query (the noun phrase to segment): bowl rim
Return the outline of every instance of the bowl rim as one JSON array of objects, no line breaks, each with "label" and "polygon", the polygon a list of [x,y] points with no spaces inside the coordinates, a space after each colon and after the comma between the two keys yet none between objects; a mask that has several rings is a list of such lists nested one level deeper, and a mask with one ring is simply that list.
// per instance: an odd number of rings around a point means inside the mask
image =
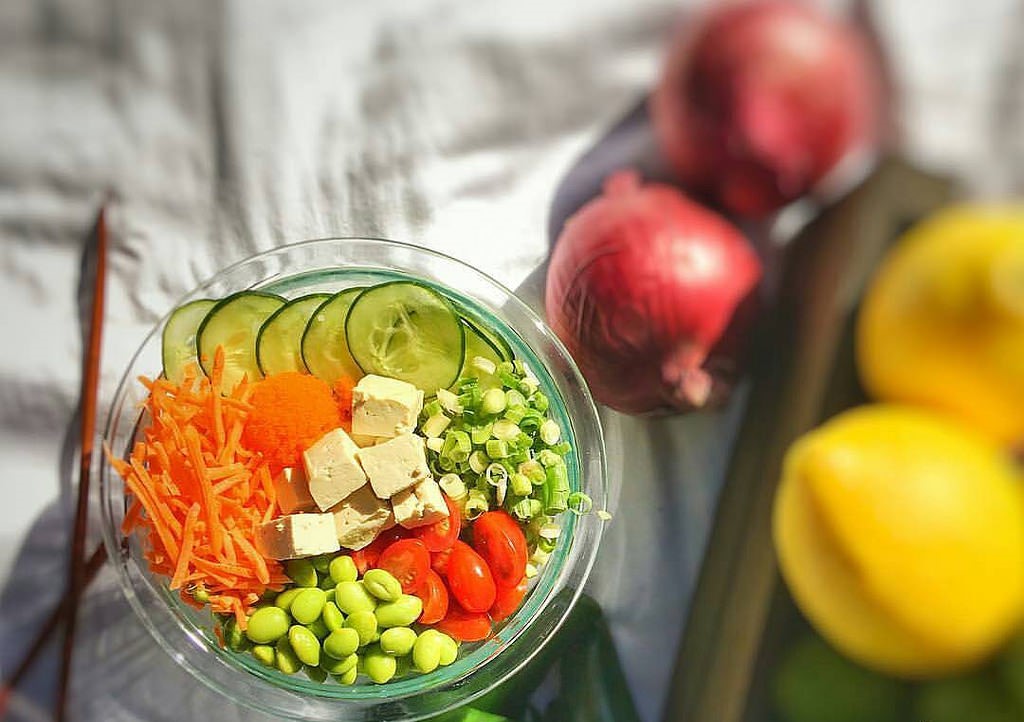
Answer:
[{"label": "bowl rim", "polygon": [[[114,437],[129,388],[137,380],[131,374],[144,352],[156,339],[174,310],[236,272],[268,259],[313,246],[359,243],[405,251],[438,259],[476,277],[504,297],[500,308],[492,308],[471,293],[433,279],[423,279],[424,270],[408,270],[409,263],[396,262],[393,266],[359,265],[355,270],[412,276],[455,294],[497,318],[509,304],[525,317],[553,349],[555,358],[536,350],[504,319],[499,318],[506,331],[510,331],[539,365],[559,398],[558,404],[572,429],[574,454],[578,453],[580,440],[562,394],[569,389],[582,405],[595,432],[586,440],[591,452],[595,452],[600,475],[593,486],[600,489],[602,498],[594,500],[596,508],[604,508],[609,498],[609,475],[601,419],[585,381],[561,340],[528,304],[490,275],[448,254],[414,244],[369,236],[328,236],[279,245],[227,265],[182,295],[164,316],[155,322],[130,358],[119,382],[97,442],[101,445]],[[121,534],[108,498],[109,479],[113,471],[104,454],[98,454],[98,467],[92,473],[99,476],[103,540],[116,567],[119,584],[132,609],[159,645],[201,683],[241,704],[264,712],[268,709],[243,695],[236,696],[200,671],[157,628],[136,591],[125,562],[129,540]],[[309,697],[330,705],[401,702],[441,688],[459,687],[498,660],[509,656],[513,643],[522,638],[556,597],[551,587],[555,581],[553,577],[546,596],[515,634],[477,667],[465,668],[460,674],[423,689],[408,689],[394,695],[324,695],[295,684],[286,689],[254,668],[232,659],[227,663],[236,670],[261,679],[269,688],[296,693],[309,692]],[[557,632],[574,606],[594,566],[605,525],[600,520],[591,524],[591,548],[574,571],[579,575],[547,633],[503,671],[505,678],[513,676],[540,652],[547,640]],[[340,265],[321,264],[263,278],[248,288],[258,288],[308,274],[339,269]],[[498,679],[473,690],[455,702],[424,714],[433,715],[464,705],[494,688],[504,680]],[[563,375],[567,372],[572,386],[565,390],[549,367],[555,361],[561,362]],[[182,629],[197,647],[208,647],[207,640],[195,629]],[[584,472],[582,459],[577,461],[576,475],[581,478]],[[392,689],[403,684],[399,681],[375,689]],[[568,552],[562,562],[570,571]],[[177,617],[179,628],[185,624]]]}]

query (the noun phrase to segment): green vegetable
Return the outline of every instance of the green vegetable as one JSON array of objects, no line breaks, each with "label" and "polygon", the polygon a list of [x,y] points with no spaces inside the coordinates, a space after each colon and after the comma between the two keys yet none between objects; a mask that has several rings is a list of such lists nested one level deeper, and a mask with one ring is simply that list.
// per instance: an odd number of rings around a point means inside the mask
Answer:
[{"label": "green vegetable", "polygon": [[364,646],[371,643],[376,639],[378,630],[378,623],[377,618],[373,611],[364,611],[352,612],[345,621],[345,627],[356,631],[359,637],[359,645]]},{"label": "green vegetable", "polygon": [[285,562],[285,572],[295,583],[299,587],[318,587],[318,579],[317,574],[309,559],[296,559]]},{"label": "green vegetable", "polygon": [[246,634],[249,640],[257,644],[266,644],[274,642],[283,637],[288,631],[290,620],[288,614],[280,608],[275,606],[258,608],[248,619]]},{"label": "green vegetable", "polygon": [[370,594],[362,583],[355,581],[342,581],[337,584],[335,590],[335,603],[341,611],[348,615],[363,611],[373,611],[377,605],[376,599]]},{"label": "green vegetable", "polygon": [[314,587],[305,589],[293,599],[290,610],[292,617],[301,624],[309,624],[319,618],[326,602],[326,594],[323,590]]},{"label": "green vegetable", "polygon": [[447,666],[453,663],[457,659],[459,647],[458,643],[454,639],[448,635],[440,632],[436,632],[440,646],[439,663],[442,666]]},{"label": "green vegetable", "polygon": [[331,675],[340,675],[344,674],[350,669],[355,669],[358,663],[358,656],[355,652],[346,657],[339,659],[335,659],[327,654],[322,656],[320,666]]},{"label": "green vegetable", "polygon": [[217,302],[209,299],[201,299],[186,304],[178,308],[170,315],[162,333],[162,359],[165,378],[178,385],[182,381],[185,367],[197,359],[196,335],[202,321]]},{"label": "green vegetable", "polygon": [[252,649],[252,656],[261,664],[268,667],[274,667],[276,662],[276,653],[274,647],[267,645],[255,645]]},{"label": "green vegetable", "polygon": [[249,644],[245,634],[238,626],[234,617],[231,617],[223,624],[222,631],[225,643],[229,649],[237,652],[241,652],[248,648]]},{"label": "green vegetable", "polygon": [[358,366],[352,357],[345,339],[345,322],[351,306],[356,297],[362,292],[362,288],[344,289],[328,299],[312,313],[301,338],[301,355],[305,365],[312,374],[332,384],[342,377],[357,379],[362,375]]},{"label": "green vegetable", "polygon": [[322,613],[322,619],[327,629],[332,632],[342,628],[345,620],[344,616],[337,606],[333,601],[326,601]]},{"label": "green vegetable", "polygon": [[379,626],[384,628],[409,626],[417,620],[422,612],[422,601],[416,596],[403,594],[395,601],[383,603],[377,606],[374,613]]},{"label": "green vegetable", "polygon": [[341,555],[332,559],[329,565],[329,575],[335,584],[345,581],[349,581],[354,582],[358,580],[358,571],[355,563],[349,555]]},{"label": "green vegetable", "polygon": [[350,669],[343,673],[336,676],[338,682],[343,685],[350,685],[354,684],[358,676],[358,668],[356,664],[353,664]]},{"label": "green vegetable", "polygon": [[379,646],[373,645],[367,649],[362,658],[364,672],[368,675],[373,682],[380,684],[386,683],[392,679],[396,673],[397,667],[395,658],[383,652]]},{"label": "green vegetable", "polygon": [[332,658],[340,660],[348,657],[357,651],[361,644],[361,637],[358,631],[352,628],[342,628],[331,633],[326,639],[323,644],[324,652]]},{"label": "green vegetable", "polygon": [[393,627],[384,630],[381,634],[379,642],[382,651],[393,656],[403,656],[407,655],[412,651],[417,639],[417,635],[415,631],[407,627]]},{"label": "green vegetable", "polygon": [[433,671],[439,666],[443,644],[437,636],[438,634],[435,630],[427,629],[415,641],[412,651],[412,659],[414,667],[422,673],[429,673]]},{"label": "green vegetable", "polygon": [[305,664],[311,666],[317,666],[320,662],[320,642],[312,632],[305,627],[298,625],[294,625],[289,629],[288,636],[288,640],[291,647],[297,657]]},{"label": "green vegetable", "polygon": [[274,605],[290,613],[291,606],[294,600],[304,589],[303,587],[293,587],[286,590],[277,595],[274,601]]},{"label": "green vegetable", "polygon": [[314,294],[289,301],[272,314],[262,325],[256,339],[256,357],[260,371],[265,375],[287,372],[305,372],[306,368],[301,356],[301,339],[310,317],[323,302],[331,297],[327,294]]},{"label": "green vegetable", "polygon": [[312,622],[305,625],[319,640],[323,640],[330,634],[331,630],[326,625],[322,618],[318,618]]},{"label": "green vegetable", "polygon": [[225,352],[225,363],[223,373],[223,390],[230,392],[245,375],[251,380],[259,380],[263,375],[259,369],[256,358],[256,337],[265,320],[286,302],[282,297],[259,292],[245,291],[227,297],[216,304],[205,316],[196,333],[196,343],[200,364],[207,375],[211,372],[217,346],[222,346]]},{"label": "green vegetable", "polygon": [[276,650],[275,663],[278,670],[285,674],[294,674],[302,668],[302,662],[292,648],[287,636],[282,636],[277,642],[275,648]]},{"label": "green vegetable", "polygon": [[328,675],[326,671],[319,667],[313,667],[307,666],[304,670],[309,679],[315,682],[320,683],[325,682]]},{"label": "green vegetable", "polygon": [[395,577],[385,570],[381,569],[370,569],[363,575],[363,583],[367,591],[376,598],[385,602],[391,602],[397,600],[402,594],[402,589],[401,584]]}]

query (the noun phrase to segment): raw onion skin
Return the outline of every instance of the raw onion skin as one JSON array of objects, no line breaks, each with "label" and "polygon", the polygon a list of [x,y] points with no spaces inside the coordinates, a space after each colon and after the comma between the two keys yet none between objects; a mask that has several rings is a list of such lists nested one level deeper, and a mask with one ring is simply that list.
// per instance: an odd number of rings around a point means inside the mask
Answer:
[{"label": "raw onion skin", "polygon": [[547,277],[545,305],[549,324],[569,349],[598,401],[624,413],[654,415],[688,411],[713,406],[725,401],[742,370],[741,359],[756,319],[758,292],[762,271],[759,259],[742,234],[725,219],[683,195],[676,187],[655,183],[642,185],[636,172],[622,170],[605,180],[604,195],[589,202],[567,221],[553,252]]},{"label": "raw onion skin", "polygon": [[674,41],[657,88],[651,99],[651,113],[659,145],[687,188],[709,196],[729,212],[750,217],[764,216],[812,190],[845,159],[868,155],[875,147],[879,133],[881,90],[880,71],[863,37],[854,28],[828,17],[809,4],[779,0],[756,0],[716,6],[694,25],[684,27]]}]

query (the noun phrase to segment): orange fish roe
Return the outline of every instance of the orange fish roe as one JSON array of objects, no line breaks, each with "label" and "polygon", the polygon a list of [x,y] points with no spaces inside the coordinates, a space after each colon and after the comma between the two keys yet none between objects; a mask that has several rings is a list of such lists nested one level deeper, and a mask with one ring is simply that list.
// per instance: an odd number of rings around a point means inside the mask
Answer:
[{"label": "orange fish roe", "polygon": [[242,434],[247,448],[261,452],[274,473],[285,467],[301,465],[302,452],[327,432],[342,425],[341,413],[330,386],[323,380],[307,374],[296,372],[287,372],[270,376],[254,384],[249,401],[252,407]]},{"label": "orange fish roe", "polygon": [[334,383],[333,390],[338,406],[341,417],[341,424],[347,431],[351,431],[352,415],[353,390],[355,385],[355,381],[348,377],[343,376]]}]

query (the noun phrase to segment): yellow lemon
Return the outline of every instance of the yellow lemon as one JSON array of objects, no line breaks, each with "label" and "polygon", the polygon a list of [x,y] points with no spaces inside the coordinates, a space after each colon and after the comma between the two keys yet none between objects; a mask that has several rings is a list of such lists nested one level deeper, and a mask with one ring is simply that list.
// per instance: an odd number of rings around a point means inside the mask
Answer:
[{"label": "yellow lemon", "polygon": [[966,206],[949,208],[910,230],[884,260],[866,295],[858,321],[857,338],[858,367],[866,390],[881,400],[920,404],[954,413],[1004,443],[1024,443],[1024,207]]},{"label": "yellow lemon", "polygon": [[851,658],[879,671],[906,677],[927,677],[962,669],[984,659],[1013,632],[1024,611],[1024,492],[1017,468],[992,441],[935,412],[891,405],[872,405],[846,412],[796,442],[788,452],[774,507],[773,534],[781,571],[799,607],[825,638]]}]

